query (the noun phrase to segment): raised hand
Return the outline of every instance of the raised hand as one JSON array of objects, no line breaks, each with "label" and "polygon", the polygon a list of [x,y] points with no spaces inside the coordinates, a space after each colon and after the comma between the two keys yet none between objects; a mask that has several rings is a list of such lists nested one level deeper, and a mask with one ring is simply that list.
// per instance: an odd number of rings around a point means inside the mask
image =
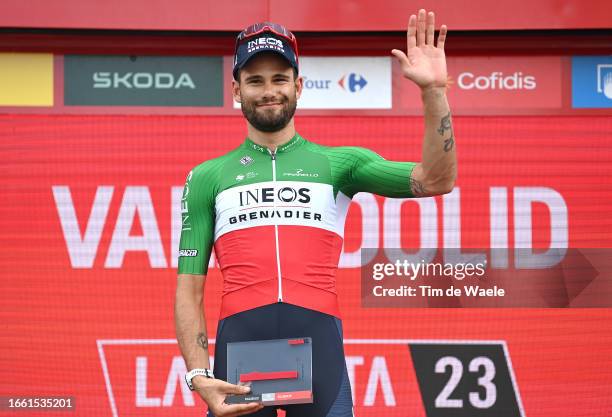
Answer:
[{"label": "raised hand", "polygon": [[434,45],[435,23],[435,16],[434,12],[427,13],[425,9],[420,9],[417,16],[412,14],[409,19],[407,34],[407,53],[393,48],[391,52],[400,62],[403,75],[417,84],[422,90],[432,88],[445,88],[447,84],[447,71],[444,47],[447,31],[447,27],[442,24],[438,38],[437,45]]}]

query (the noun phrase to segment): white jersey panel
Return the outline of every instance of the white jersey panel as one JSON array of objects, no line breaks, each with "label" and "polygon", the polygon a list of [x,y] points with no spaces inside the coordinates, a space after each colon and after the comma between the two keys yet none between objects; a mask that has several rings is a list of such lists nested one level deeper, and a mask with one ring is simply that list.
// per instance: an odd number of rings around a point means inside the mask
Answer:
[{"label": "white jersey panel", "polygon": [[320,183],[293,181],[268,181],[234,187],[223,191],[216,196],[215,207],[216,214],[215,229],[215,241],[221,236],[232,231],[261,226],[285,225],[304,226],[319,228],[334,232],[343,237],[344,221],[339,222],[338,216],[345,218],[347,209],[343,206],[339,213],[334,198],[332,185]]},{"label": "white jersey panel", "polygon": [[336,198],[336,210],[337,214],[336,221],[336,229],[340,231],[339,235],[343,238],[343,235],[345,224],[346,219],[351,201],[351,198],[347,196],[343,193],[339,191]]}]

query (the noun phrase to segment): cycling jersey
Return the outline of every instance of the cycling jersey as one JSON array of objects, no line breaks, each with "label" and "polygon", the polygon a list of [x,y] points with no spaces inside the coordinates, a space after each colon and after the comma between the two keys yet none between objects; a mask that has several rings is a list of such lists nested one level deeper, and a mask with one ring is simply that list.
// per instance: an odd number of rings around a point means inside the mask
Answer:
[{"label": "cycling jersey", "polygon": [[278,302],[285,302],[339,317],[335,278],[343,241],[344,224],[350,201],[357,192],[369,192],[389,197],[411,197],[410,176],[416,163],[387,161],[376,153],[361,147],[331,147],[315,144],[296,134],[290,141],[272,151],[253,142],[247,138],[241,146],[226,154],[198,165],[188,175],[181,202],[182,222],[178,270],[180,274],[206,274],[213,245],[223,277],[223,294],[220,319],[243,311]]}]

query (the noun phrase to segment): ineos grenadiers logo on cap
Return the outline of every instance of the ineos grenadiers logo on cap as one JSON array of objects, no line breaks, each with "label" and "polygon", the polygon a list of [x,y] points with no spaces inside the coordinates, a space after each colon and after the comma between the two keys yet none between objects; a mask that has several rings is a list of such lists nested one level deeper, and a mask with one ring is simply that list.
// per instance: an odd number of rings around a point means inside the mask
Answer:
[{"label": "ineos grenadiers logo on cap", "polygon": [[269,49],[278,51],[283,53],[285,52],[283,42],[279,39],[271,37],[261,37],[247,42],[247,53],[251,53],[258,50],[265,49]]}]

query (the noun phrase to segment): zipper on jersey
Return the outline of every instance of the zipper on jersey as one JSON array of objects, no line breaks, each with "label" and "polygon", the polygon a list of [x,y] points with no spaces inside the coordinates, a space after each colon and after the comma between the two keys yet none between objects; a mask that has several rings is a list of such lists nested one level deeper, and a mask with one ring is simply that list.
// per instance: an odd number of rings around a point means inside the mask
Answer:
[{"label": "zipper on jersey", "polygon": [[[278,226],[275,221],[274,227],[275,231],[275,246],[277,267],[278,289],[278,302],[282,302],[282,291],[281,270],[279,246]],[[274,192],[273,209],[276,213],[276,197],[277,193],[276,186],[276,150],[272,151],[269,148],[268,151],[270,154],[272,162],[272,166],[273,182],[275,186]]]}]

